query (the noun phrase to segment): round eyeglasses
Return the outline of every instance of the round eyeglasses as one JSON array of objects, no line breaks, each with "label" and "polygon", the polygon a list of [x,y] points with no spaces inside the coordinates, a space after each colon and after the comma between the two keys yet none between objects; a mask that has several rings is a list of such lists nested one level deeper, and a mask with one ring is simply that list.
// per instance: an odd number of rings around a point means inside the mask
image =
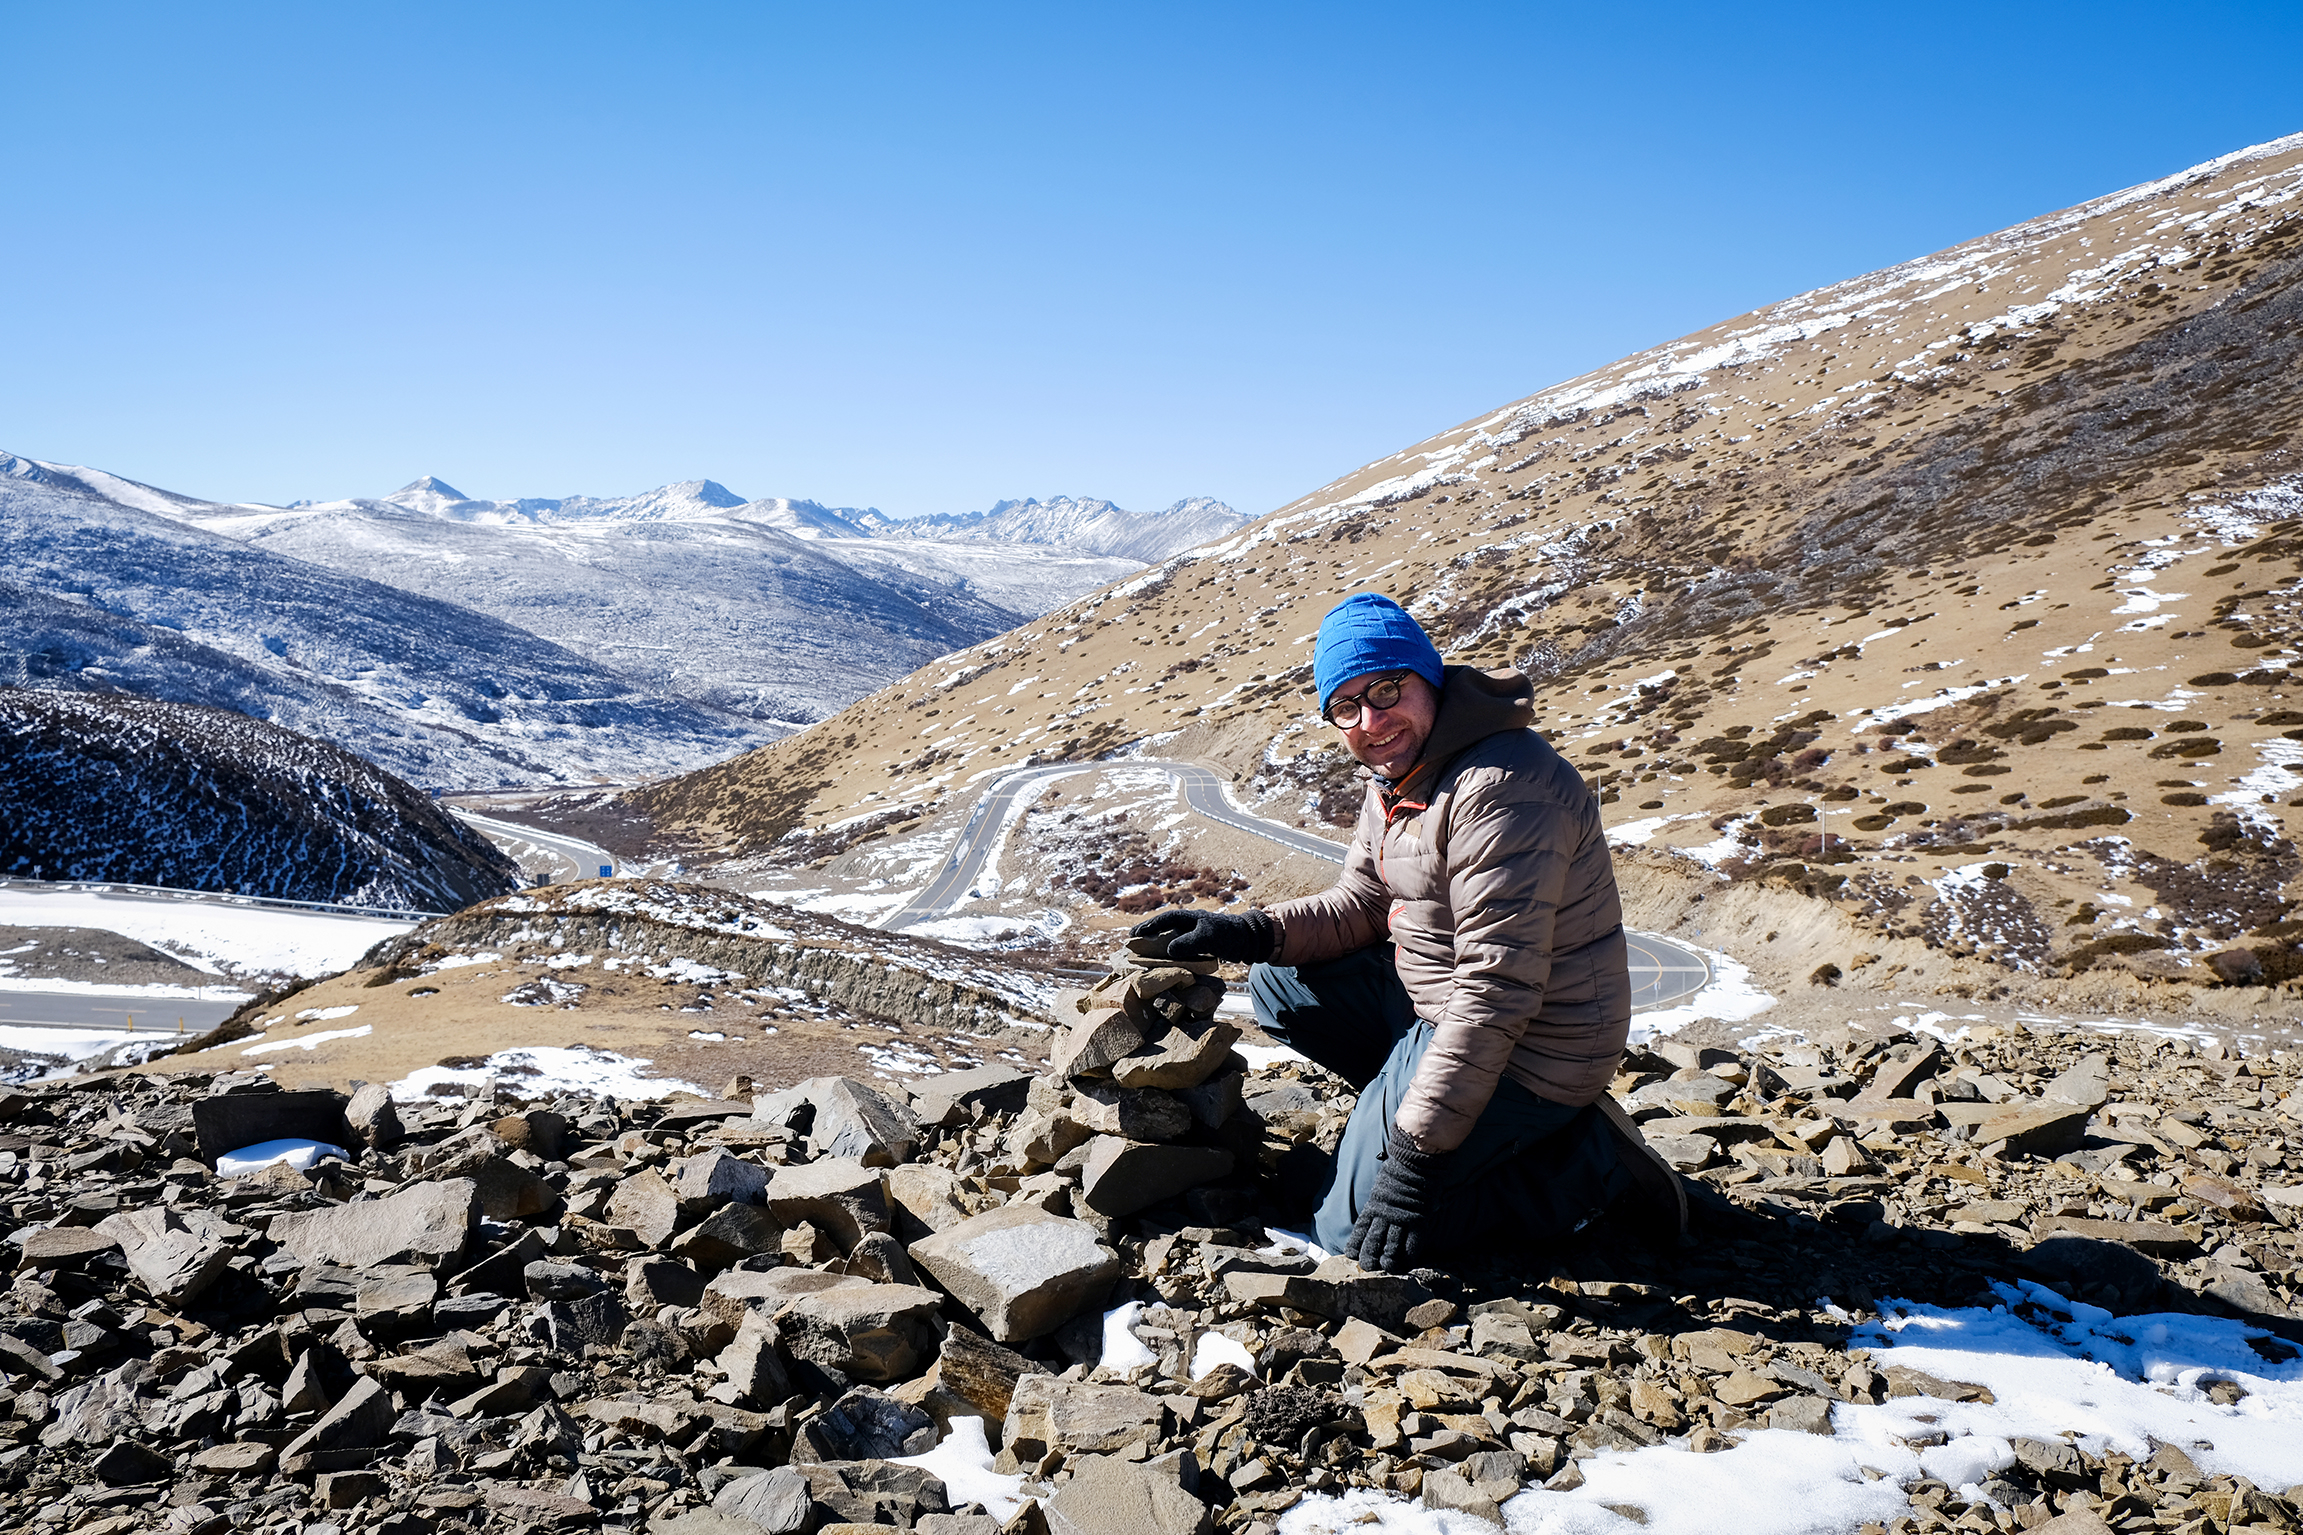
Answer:
[{"label": "round eyeglasses", "polygon": [[1403,672],[1380,678],[1356,694],[1334,697],[1323,711],[1324,717],[1338,729],[1350,729],[1360,723],[1364,707],[1378,711],[1391,709],[1399,702],[1407,679],[1412,673]]}]

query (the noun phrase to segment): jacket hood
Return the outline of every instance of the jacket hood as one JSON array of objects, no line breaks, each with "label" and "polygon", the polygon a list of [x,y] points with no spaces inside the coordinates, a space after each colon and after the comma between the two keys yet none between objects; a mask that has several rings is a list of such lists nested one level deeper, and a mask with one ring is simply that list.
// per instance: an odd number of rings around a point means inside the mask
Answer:
[{"label": "jacket hood", "polygon": [[1495,734],[1533,726],[1532,682],[1518,669],[1483,670],[1466,666],[1448,666],[1434,725],[1416,765],[1394,789],[1413,780],[1427,768],[1437,772],[1459,753]]}]

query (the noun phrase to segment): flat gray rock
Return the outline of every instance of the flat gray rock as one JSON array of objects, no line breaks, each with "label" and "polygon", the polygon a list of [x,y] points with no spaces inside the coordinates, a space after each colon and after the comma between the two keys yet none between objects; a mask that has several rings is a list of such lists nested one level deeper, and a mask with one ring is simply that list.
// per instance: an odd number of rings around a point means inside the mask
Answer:
[{"label": "flat gray rock", "polygon": [[714,1498],[711,1512],[769,1535],[802,1535],[814,1526],[813,1505],[809,1482],[804,1474],[786,1466],[729,1482]]},{"label": "flat gray rock", "polygon": [[769,1180],[766,1168],[717,1149],[673,1162],[671,1184],[683,1212],[690,1215],[705,1213],[731,1201],[758,1204]]},{"label": "flat gray rock", "polygon": [[757,1310],[772,1315],[790,1301],[825,1289],[862,1287],[869,1282],[854,1276],[832,1274],[810,1269],[785,1267],[763,1270],[732,1269],[715,1277],[705,1286],[699,1304],[703,1310],[732,1326],[740,1325],[748,1313]]},{"label": "flat gray rock", "polygon": [[115,1214],[98,1223],[94,1231],[117,1242],[131,1272],[156,1299],[177,1307],[202,1293],[220,1276],[232,1258],[237,1241],[249,1235],[246,1229],[208,1212],[194,1208],[149,1207]]},{"label": "flat gray rock", "polygon": [[720,1206],[692,1229],[680,1235],[670,1244],[670,1252],[689,1261],[706,1274],[715,1273],[757,1254],[773,1251],[781,1240],[782,1230],[769,1212],[757,1205],[731,1201]]},{"label": "flat gray rock", "polygon": [[1123,1088],[1147,1088],[1175,1091],[1197,1087],[1221,1069],[1241,1031],[1226,1022],[1173,1028],[1111,1066],[1112,1080]]},{"label": "flat gray rock", "polygon": [[619,1181],[607,1204],[606,1216],[607,1224],[628,1229],[648,1248],[658,1248],[670,1240],[678,1226],[681,1201],[671,1184],[654,1170],[642,1170]]},{"label": "flat gray rock", "polygon": [[809,1363],[839,1383],[886,1382],[902,1379],[916,1372],[924,1357],[933,1352],[935,1337],[927,1322],[942,1306],[942,1294],[919,1286],[866,1285],[827,1289],[803,1295],[785,1305],[776,1316],[787,1354],[795,1361]]},{"label": "flat gray rock", "polygon": [[946,1127],[965,1122],[983,1109],[1013,1114],[1024,1107],[1032,1073],[1020,1068],[998,1065],[989,1065],[940,1073],[911,1083],[912,1111],[923,1124]]},{"label": "flat gray rock", "polygon": [[1071,1463],[1071,1479],[1059,1487],[1044,1509],[1051,1535],[1206,1535],[1213,1528],[1212,1511],[1186,1484],[1185,1463],[1190,1460],[1189,1451],[1140,1464],[1109,1455],[1084,1455]]},{"label": "flat gray rock", "polygon": [[2041,1098],[2073,1104],[2092,1109],[2108,1102],[2110,1088],[2110,1064],[2107,1055],[2095,1053],[2084,1057],[2051,1080],[2041,1091]]},{"label": "flat gray rock", "polygon": [[808,1085],[817,1110],[810,1136],[825,1157],[854,1157],[869,1167],[888,1167],[911,1161],[918,1151],[923,1128],[908,1106],[900,1104],[870,1086],[842,1077],[812,1080]]},{"label": "flat gray rock", "polygon": [[854,1157],[827,1157],[801,1166],[779,1169],[770,1182],[766,1194],[767,1207],[777,1222],[787,1228],[807,1223],[828,1234],[844,1251],[851,1250],[866,1231],[890,1231],[891,1221],[880,1172]]},{"label": "flat gray rock", "polygon": [[1015,1386],[1003,1432],[1003,1444],[1016,1448],[1020,1459],[1031,1446],[1040,1447],[1029,1459],[1053,1449],[1071,1453],[1114,1454],[1138,1445],[1156,1447],[1162,1437],[1167,1408],[1158,1397],[1124,1384],[1065,1380],[1053,1375],[1024,1375]]},{"label": "flat gray rock", "polygon": [[480,1216],[478,1187],[472,1179],[463,1178],[411,1184],[387,1196],[309,1212],[293,1212],[273,1217],[268,1233],[272,1241],[306,1263],[323,1263],[358,1269],[387,1264],[416,1263],[435,1268],[453,1265],[465,1252]]},{"label": "flat gray rock", "polygon": [[1105,1135],[1091,1143],[1082,1172],[1082,1201],[1107,1217],[1125,1215],[1196,1186],[1229,1176],[1234,1163],[1230,1152],[1220,1148],[1148,1144]]},{"label": "flat gray rock", "polygon": [[1089,1306],[1102,1303],[1119,1272],[1120,1260],[1085,1222],[1055,1215],[1038,1206],[1017,1202],[973,1217],[910,1245],[910,1257],[983,1322],[986,1332],[999,1343],[1014,1343],[1046,1335]]}]

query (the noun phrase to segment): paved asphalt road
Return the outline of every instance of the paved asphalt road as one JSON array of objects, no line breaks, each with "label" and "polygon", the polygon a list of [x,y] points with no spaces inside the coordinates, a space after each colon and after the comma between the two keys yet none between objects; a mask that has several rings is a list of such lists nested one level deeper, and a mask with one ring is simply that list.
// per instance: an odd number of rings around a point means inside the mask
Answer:
[{"label": "paved asphalt road", "polygon": [[450,804],[442,806],[480,831],[516,859],[519,845],[539,848],[566,866],[565,871],[553,871],[553,879],[598,877],[603,867],[613,870],[616,866],[614,858],[604,849],[584,841],[489,817]]},{"label": "paved asphalt road", "polygon": [[987,861],[994,855],[1010,810],[1020,797],[1027,801],[1054,779],[1094,770],[1090,767],[1074,764],[1021,770],[992,780],[973,808],[951,855],[922,892],[878,924],[885,930],[896,930],[941,914],[969,896]]},{"label": "paved asphalt road", "polygon": [[[895,930],[942,914],[968,897],[1000,841],[1000,836],[1019,797],[1028,803],[1050,780],[1106,767],[1129,766],[1163,769],[1182,785],[1188,808],[1207,819],[1340,866],[1345,846],[1312,833],[1254,816],[1233,807],[1225,794],[1223,780],[1208,768],[1187,762],[1146,760],[1090,765],[1073,764],[1027,769],[991,780],[972,811],[950,858],[921,892],[879,925]],[[1632,931],[1628,936],[1634,1010],[1648,1010],[1686,999],[1708,984],[1711,969],[1701,955],[1653,935]]]},{"label": "paved asphalt road", "polygon": [[189,1032],[199,1032],[218,1024],[240,1006],[239,1000],[176,999],[168,998],[143,999],[84,995],[78,992],[0,991],[0,1026],[49,1029],[121,1031],[133,1017],[137,1032],[147,1030],[173,1032],[180,1017]]}]

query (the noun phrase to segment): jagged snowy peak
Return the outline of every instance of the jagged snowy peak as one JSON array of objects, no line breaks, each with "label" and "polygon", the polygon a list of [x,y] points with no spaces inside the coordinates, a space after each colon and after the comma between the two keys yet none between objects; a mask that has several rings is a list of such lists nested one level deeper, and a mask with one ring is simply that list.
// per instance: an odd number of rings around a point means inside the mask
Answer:
[{"label": "jagged snowy peak", "polygon": [[946,541],[984,541],[1054,545],[1083,553],[1130,558],[1144,564],[1156,563],[1175,553],[1230,534],[1251,519],[1210,497],[1190,497],[1158,512],[1136,513],[1101,498],[1056,497],[1050,500],[1002,500],[986,511],[961,514],[941,514],[900,520],[872,514],[861,521],[881,536]]},{"label": "jagged snowy peak", "polygon": [[450,912],[519,887],[518,870],[500,852],[409,784],[338,747],[230,711],[123,696],[95,696],[0,688],[0,873],[28,878],[111,881],[350,904]]},{"label": "jagged snowy peak", "polygon": [[[583,496],[492,501],[471,499],[436,477],[427,476],[382,499],[385,503],[449,521],[485,524],[713,520],[746,505],[745,499],[710,479],[678,482],[636,496],[600,498]],[[330,507],[369,504],[356,500],[324,504]]]},{"label": "jagged snowy peak", "polygon": [[872,537],[871,530],[853,519],[874,514],[826,507],[812,500],[793,500],[786,498],[763,498],[744,504],[730,515],[741,520],[779,528],[797,537],[811,539],[857,539]]}]

